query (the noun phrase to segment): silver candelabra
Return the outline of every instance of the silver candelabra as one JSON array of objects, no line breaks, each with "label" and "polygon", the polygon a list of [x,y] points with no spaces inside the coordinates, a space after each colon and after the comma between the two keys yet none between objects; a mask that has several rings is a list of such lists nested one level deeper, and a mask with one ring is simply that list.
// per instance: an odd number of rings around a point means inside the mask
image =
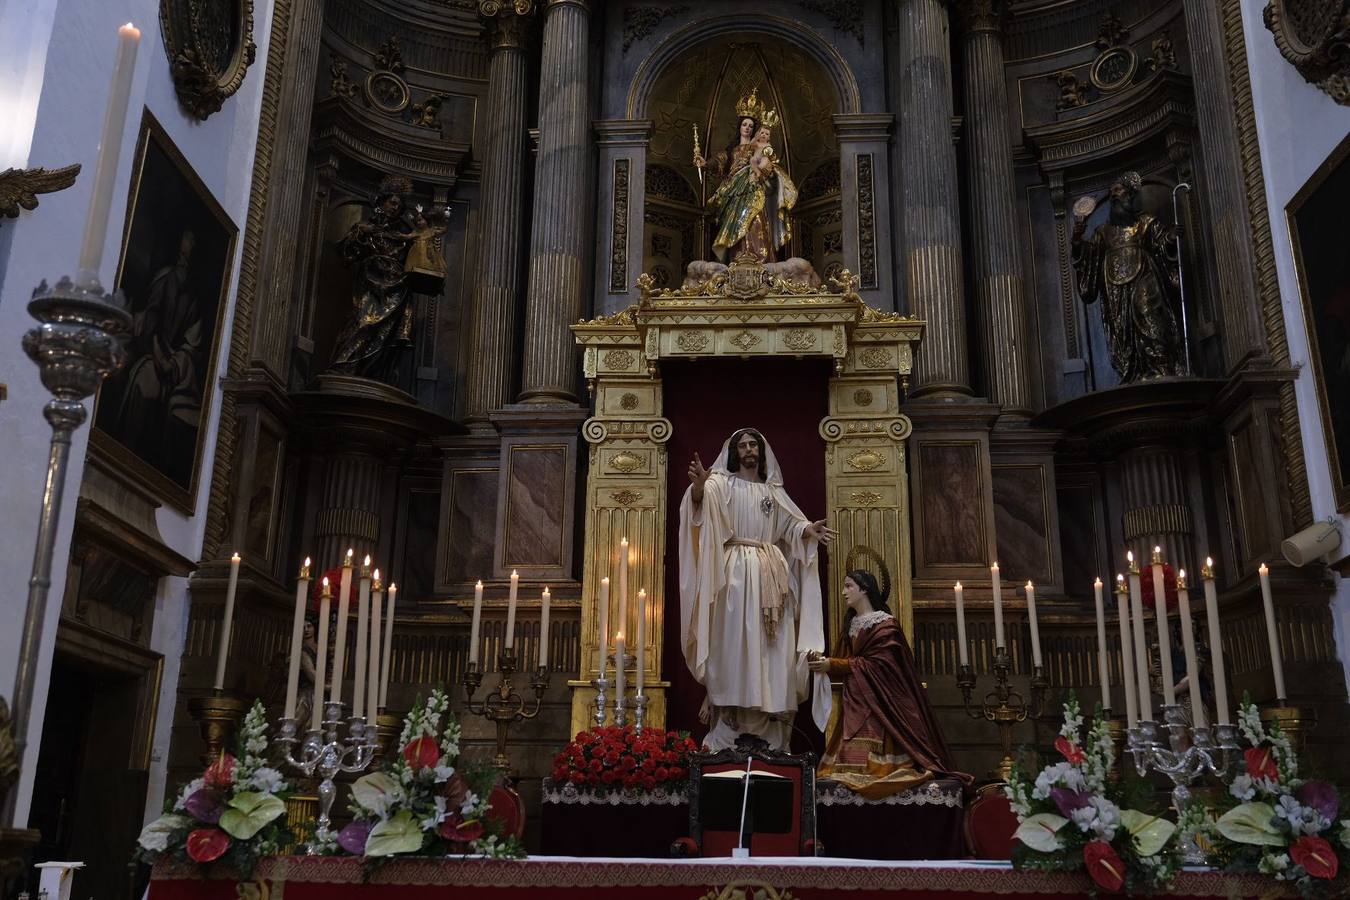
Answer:
[{"label": "silver candelabra", "polygon": [[[631,708],[635,729],[640,732],[644,727],[649,699],[646,694],[636,693],[630,702],[625,695],[615,694],[613,708],[614,724],[621,727],[628,723],[628,712]],[[609,717],[608,702],[608,692],[611,686],[617,686],[617,679],[598,677],[590,682],[597,692],[594,704],[593,719],[597,728],[604,727]],[[635,661],[635,656],[626,652],[620,657],[616,655],[609,658],[617,670],[621,666],[626,673],[628,664]]]},{"label": "silver candelabra", "polygon": [[[338,733],[345,704],[329,701],[324,704],[323,731],[309,729],[303,739],[297,738],[297,722],[293,717],[280,719],[280,728],[274,743],[281,747],[285,761],[309,778],[317,772],[323,778],[318,787],[320,809],[314,838],[309,843],[309,854],[316,855],[322,845],[332,843],[337,837],[331,829],[330,811],[336,795],[335,776],[341,772],[354,773],[364,771],[375,758],[379,746],[375,727],[368,724],[364,716],[347,717],[348,736],[340,740]],[[299,759],[295,754],[295,744],[299,744]]]}]

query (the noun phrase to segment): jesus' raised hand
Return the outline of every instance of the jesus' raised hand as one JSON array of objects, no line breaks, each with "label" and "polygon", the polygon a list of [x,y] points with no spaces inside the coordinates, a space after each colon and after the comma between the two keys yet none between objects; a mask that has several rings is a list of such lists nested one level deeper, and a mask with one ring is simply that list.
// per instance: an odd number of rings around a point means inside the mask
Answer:
[{"label": "jesus' raised hand", "polygon": [[710,474],[709,470],[703,465],[698,454],[696,453],[688,468],[688,472],[691,483],[693,501],[697,504],[702,502],[705,484]]},{"label": "jesus' raised hand", "polygon": [[813,538],[823,545],[829,545],[837,534],[835,530],[829,528],[825,519],[814,522],[805,529],[803,533],[808,539]]}]

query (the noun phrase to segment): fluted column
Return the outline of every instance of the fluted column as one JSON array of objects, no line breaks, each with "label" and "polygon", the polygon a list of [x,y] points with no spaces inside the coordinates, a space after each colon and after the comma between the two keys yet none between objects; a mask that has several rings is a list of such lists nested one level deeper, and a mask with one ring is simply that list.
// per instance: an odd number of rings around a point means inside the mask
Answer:
[{"label": "fluted column", "polygon": [[898,132],[902,205],[902,254],[910,312],[926,319],[928,323],[917,359],[915,394],[970,394],[962,273],[959,198],[955,153],[951,132],[953,109],[947,4],[938,0],[899,0],[899,27],[900,107],[904,114]]},{"label": "fluted column", "polygon": [[536,171],[528,285],[521,401],[540,403],[576,403],[576,350],[568,329],[583,313],[587,247],[590,234],[588,212],[593,202],[588,174],[589,96],[589,0],[547,0],[543,33],[539,117],[540,145]]},{"label": "fluted column", "polygon": [[478,268],[472,306],[472,332],[475,357],[468,383],[468,420],[484,422],[488,411],[504,407],[509,402],[516,363],[515,342],[520,280],[521,190],[525,138],[526,60],[523,45],[532,8],[532,0],[503,8],[494,0],[485,0],[479,10],[490,19],[493,43],[489,69],[485,155],[483,163]]},{"label": "fluted column", "polygon": [[1030,360],[1023,282],[1016,238],[1019,233],[1015,215],[1015,184],[1009,126],[1003,51],[999,26],[1004,0],[961,0],[964,33],[964,133],[968,150],[974,258],[975,294],[987,371],[989,399],[1002,406],[1005,414],[1029,415],[1032,410],[1028,365]]}]

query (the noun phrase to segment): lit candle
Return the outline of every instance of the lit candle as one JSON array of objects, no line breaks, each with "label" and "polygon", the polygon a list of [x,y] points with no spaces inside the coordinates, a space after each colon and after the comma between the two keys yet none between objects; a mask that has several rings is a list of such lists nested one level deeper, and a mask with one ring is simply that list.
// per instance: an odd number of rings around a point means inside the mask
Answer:
[{"label": "lit candle", "polygon": [[1027,605],[1027,611],[1031,637],[1033,666],[1038,668],[1042,666],[1042,658],[1035,601],[1034,584],[1028,579],[1024,587]]},{"label": "lit candle", "polygon": [[636,609],[637,629],[635,691],[636,696],[641,696],[643,692],[644,682],[645,654],[645,624],[647,597],[645,589],[640,589],[637,594]]},{"label": "lit candle", "polygon": [[606,577],[601,579],[600,588],[600,594],[598,603],[599,629],[598,635],[600,644],[599,650],[598,673],[598,678],[602,680],[605,676],[608,652],[608,626],[610,591],[610,579]]},{"label": "lit candle", "polygon": [[297,703],[300,667],[303,650],[303,633],[309,586],[311,577],[311,561],[307,556],[301,569],[297,583],[290,649],[287,688],[284,711],[284,718],[290,719],[294,717]]},{"label": "lit candle", "polygon": [[395,607],[397,591],[396,584],[391,583],[388,589],[387,596],[388,606],[386,624],[384,631],[384,650],[382,656],[382,682],[380,691],[379,708],[387,708],[387,695],[391,672],[392,646],[392,634],[394,625]]},{"label": "lit candle", "polygon": [[92,196],[78,263],[80,278],[97,278],[102,259],[116,182],[116,178],[141,32],[129,22],[118,30],[118,45],[95,169]]},{"label": "lit candle", "polygon": [[226,666],[230,643],[237,584],[241,560],[240,555],[236,552],[231,557],[229,577],[218,652],[217,666],[215,676],[214,689],[217,693],[223,691]]},{"label": "lit candle", "polygon": [[330,695],[331,702],[341,703],[341,690],[345,667],[345,659],[347,622],[349,611],[349,600],[353,571],[353,550],[349,549],[346,554],[340,579],[333,669],[331,674]]},{"label": "lit candle", "polygon": [[1258,569],[1266,623],[1269,651],[1272,663],[1276,695],[1279,705],[1283,706],[1288,699],[1285,685],[1281,649],[1269,579],[1269,569],[1263,562]]},{"label": "lit candle", "polygon": [[1185,570],[1178,571],[1178,601],[1186,668],[1189,697],[1191,706],[1192,727],[1204,727],[1207,723],[1200,689],[1198,664]]},{"label": "lit candle", "polygon": [[518,594],[519,577],[517,571],[513,570],[510,577],[510,583],[508,603],[508,608],[504,646],[509,650],[514,647],[514,636]]},{"label": "lit candle", "polygon": [[994,562],[991,567],[992,588],[995,628],[996,648],[1002,648],[1006,646],[1004,628],[1000,572],[998,563]]},{"label": "lit candle", "polygon": [[546,670],[548,666],[549,652],[550,603],[551,599],[549,588],[545,587],[542,592],[541,603],[541,614],[539,660],[539,668]]},{"label": "lit candle", "polygon": [[1207,557],[1202,571],[1206,608],[1207,623],[1216,699],[1217,725],[1229,725],[1228,701],[1225,666],[1224,667],[1222,637],[1220,628],[1213,562],[1211,558]]},{"label": "lit candle", "polygon": [[1142,604],[1140,570],[1132,552],[1127,552],[1135,657],[1135,666],[1138,689],[1139,718],[1144,721],[1152,721],[1151,694],[1148,665],[1149,657],[1146,641]]},{"label": "lit candle", "polygon": [[1094,590],[1096,617],[1098,645],[1098,676],[1101,688],[1103,710],[1109,712],[1111,708],[1111,700],[1108,663],[1108,653],[1102,580],[1098,577],[1094,579]]},{"label": "lit candle", "polygon": [[324,691],[327,657],[331,594],[331,587],[328,577],[323,577],[322,584],[318,629],[314,689],[311,719],[311,730],[320,731],[323,719]]},{"label": "lit candle", "polygon": [[625,683],[625,668],[623,659],[625,651],[625,645],[622,630],[615,637],[615,660],[616,664],[615,677],[615,692],[616,704],[621,701],[624,696]]},{"label": "lit candle", "polygon": [[353,715],[359,717],[365,715],[365,700],[366,696],[369,628],[369,610],[371,583],[370,555],[365,555],[360,571],[356,643],[356,654],[353,693]]},{"label": "lit candle", "polygon": [[1124,575],[1118,573],[1116,583],[1116,592],[1121,651],[1122,673],[1122,681],[1124,689],[1127,719],[1127,727],[1134,728],[1138,722],[1137,703],[1137,684],[1135,679],[1133,642],[1131,637],[1128,595]]},{"label": "lit candle", "polygon": [[968,653],[964,601],[964,593],[962,584],[958,581],[954,586],[957,622],[958,656],[960,665],[964,666],[968,665]]},{"label": "lit candle", "polygon": [[1176,704],[1174,670],[1172,664],[1168,610],[1165,592],[1164,567],[1161,547],[1154,547],[1151,566],[1155,600],[1155,620],[1158,631],[1161,679],[1164,705],[1171,706]]},{"label": "lit candle", "polygon": [[367,689],[368,698],[366,711],[369,719],[374,722],[380,707],[381,671],[381,631],[383,588],[379,570],[375,568],[371,588],[370,629]]},{"label": "lit candle", "polygon": [[471,666],[477,666],[479,659],[479,646],[482,608],[484,588],[483,583],[480,579],[476,583],[472,618],[468,661]]},{"label": "lit candle", "polygon": [[625,536],[621,541],[620,548],[618,598],[619,631],[628,625],[627,619],[629,615],[628,604],[628,593],[629,541]]}]

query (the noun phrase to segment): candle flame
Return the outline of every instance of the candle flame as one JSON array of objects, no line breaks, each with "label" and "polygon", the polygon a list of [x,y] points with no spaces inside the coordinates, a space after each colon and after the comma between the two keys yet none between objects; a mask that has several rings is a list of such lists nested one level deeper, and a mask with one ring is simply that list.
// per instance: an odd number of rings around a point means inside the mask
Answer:
[{"label": "candle flame", "polygon": [[240,554],[236,551],[231,558],[232,563],[238,563],[241,559]]},{"label": "candle flame", "polygon": [[1207,556],[1205,563],[1206,567],[1212,567],[1214,564],[1212,558]]},{"label": "candle flame", "polygon": [[350,547],[346,552],[345,556],[347,560],[347,565],[351,564],[351,560],[354,554],[354,550]]},{"label": "candle flame", "polygon": [[1125,576],[1118,573],[1116,577],[1118,583],[1123,585],[1125,580]]},{"label": "candle flame", "polygon": [[957,581],[954,586],[955,591],[956,590],[962,590],[963,588],[961,581]]},{"label": "candle flame", "polygon": [[1132,550],[1127,550],[1126,559],[1127,557],[1127,562],[1133,563],[1134,557]]},{"label": "candle flame", "polygon": [[1183,569],[1179,569],[1177,576],[1177,584],[1178,590],[1187,590],[1187,580],[1186,571]]},{"label": "candle flame", "polygon": [[307,556],[305,559],[303,564],[305,568],[311,567],[311,558]]},{"label": "candle flame", "polygon": [[395,583],[391,583],[389,590],[390,593],[397,593],[397,586]]},{"label": "candle flame", "polygon": [[325,576],[322,580],[322,584],[325,589],[330,585],[329,578]]},{"label": "candle flame", "polygon": [[483,582],[481,580],[477,580],[475,587],[480,590],[483,586]]},{"label": "candle flame", "polygon": [[1103,583],[1100,577],[1096,577],[1094,581],[1094,586],[1101,586]]},{"label": "candle flame", "polygon": [[137,40],[139,40],[141,32],[133,23],[128,22],[119,28],[119,32],[123,34],[128,35]]},{"label": "candle flame", "polygon": [[608,586],[611,580],[607,577],[605,577],[601,579],[601,584],[604,585]]},{"label": "candle flame", "polygon": [[623,640],[623,633],[624,632],[620,631],[616,633],[616,639],[615,637],[616,642]]},{"label": "candle flame", "polygon": [[369,567],[372,559],[369,554],[364,556],[363,565]]},{"label": "candle flame", "polygon": [[513,569],[510,577],[514,580],[519,578],[517,571]]},{"label": "candle flame", "polygon": [[621,545],[626,546],[630,543],[629,542],[626,536],[621,539]]},{"label": "candle flame", "polygon": [[644,589],[640,589],[638,593],[638,596],[643,597],[647,596],[646,595],[645,587]]},{"label": "candle flame", "polygon": [[999,566],[999,565],[996,560],[991,564],[991,569],[996,570],[998,570]]},{"label": "candle flame", "polygon": [[373,578],[376,582],[380,580],[380,572],[378,568],[373,569]]}]

